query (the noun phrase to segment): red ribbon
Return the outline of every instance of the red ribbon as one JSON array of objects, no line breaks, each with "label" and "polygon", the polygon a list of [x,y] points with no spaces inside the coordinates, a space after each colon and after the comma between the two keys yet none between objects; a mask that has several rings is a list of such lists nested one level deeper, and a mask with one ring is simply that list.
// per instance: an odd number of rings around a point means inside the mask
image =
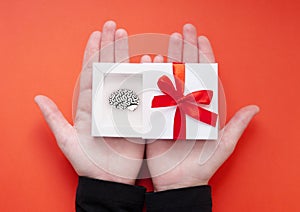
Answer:
[{"label": "red ribbon", "polygon": [[165,95],[154,96],[151,107],[154,108],[162,107],[177,106],[174,119],[173,136],[173,140],[182,139],[186,139],[186,115],[187,115],[195,119],[215,127],[217,119],[217,114],[207,110],[197,105],[202,104],[209,105],[211,101],[213,95],[213,91],[209,90],[201,90],[197,91],[184,95],[185,81],[185,64],[179,63],[173,63],[173,73],[175,81],[176,89],[169,78],[165,75],[159,78],[157,84],[160,89]]}]

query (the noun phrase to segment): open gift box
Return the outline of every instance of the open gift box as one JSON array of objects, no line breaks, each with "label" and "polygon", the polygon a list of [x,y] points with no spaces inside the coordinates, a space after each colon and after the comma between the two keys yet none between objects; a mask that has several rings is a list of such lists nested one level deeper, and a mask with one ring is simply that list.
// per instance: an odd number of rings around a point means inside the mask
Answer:
[{"label": "open gift box", "polygon": [[[218,135],[218,65],[215,63],[188,63],[184,64],[176,63],[93,63],[92,113],[92,136],[117,137],[138,137],[146,139],[217,139]],[[120,89],[132,90],[139,98],[137,109],[133,111],[126,109],[117,109],[110,104],[109,99],[113,92],[117,91]]]}]

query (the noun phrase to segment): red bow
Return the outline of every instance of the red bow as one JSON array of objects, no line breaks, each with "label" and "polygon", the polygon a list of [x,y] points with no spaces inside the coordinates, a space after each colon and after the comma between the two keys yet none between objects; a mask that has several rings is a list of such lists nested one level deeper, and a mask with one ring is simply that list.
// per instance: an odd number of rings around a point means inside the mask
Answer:
[{"label": "red bow", "polygon": [[173,140],[182,139],[186,139],[186,115],[187,115],[195,119],[215,127],[217,119],[217,114],[207,110],[198,106],[198,104],[202,104],[209,105],[211,101],[213,95],[213,91],[209,90],[201,90],[197,91],[184,95],[185,81],[185,64],[177,63],[173,63],[173,73],[175,81],[176,89],[169,78],[165,75],[159,78],[157,84],[160,89],[165,95],[154,96],[152,103],[152,108],[162,107],[177,106],[174,119],[173,136]]}]

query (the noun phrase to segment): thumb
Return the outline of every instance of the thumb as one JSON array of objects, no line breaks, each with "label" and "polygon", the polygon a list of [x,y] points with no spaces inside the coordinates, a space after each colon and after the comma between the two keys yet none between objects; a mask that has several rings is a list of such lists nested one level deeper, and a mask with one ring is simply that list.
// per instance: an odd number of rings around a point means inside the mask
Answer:
[{"label": "thumb", "polygon": [[58,146],[60,147],[62,151],[66,150],[66,145],[68,144],[68,140],[74,136],[76,132],[72,125],[65,119],[63,115],[59,110],[54,102],[46,96],[39,95],[34,98],[34,99],[37,104],[39,107],[47,123],[54,135],[57,141]]},{"label": "thumb", "polygon": [[259,107],[255,105],[250,105],[240,109],[231,119],[225,127],[219,144],[218,153],[216,152],[222,159],[221,160],[225,161],[231,154],[234,150],[237,143],[239,139],[250,122],[256,113],[257,114],[259,111]]}]

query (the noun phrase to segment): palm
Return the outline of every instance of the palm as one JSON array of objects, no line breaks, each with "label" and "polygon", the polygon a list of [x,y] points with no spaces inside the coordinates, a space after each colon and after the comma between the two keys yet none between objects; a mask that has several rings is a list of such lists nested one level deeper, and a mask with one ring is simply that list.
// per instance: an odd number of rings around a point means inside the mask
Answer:
[{"label": "palm", "polygon": [[[207,184],[209,180],[215,172],[230,155],[232,152],[240,136],[253,116],[259,109],[255,106],[249,106],[240,110],[225,127],[223,136],[212,157],[200,166],[199,161],[200,154],[205,145],[204,141],[189,142],[185,141],[177,141],[177,147],[171,150],[176,152],[170,156],[164,156],[168,149],[175,145],[173,141],[163,140],[159,140],[149,144],[147,144],[147,155],[148,165],[152,178],[155,190],[158,191]],[[215,62],[213,52],[209,42],[206,37],[203,36],[197,37],[197,33],[195,27],[189,24],[186,24],[183,29],[183,42],[180,33],[175,33],[171,36],[169,44],[168,62],[181,62],[198,63]],[[154,62],[163,62],[162,57],[158,56],[154,58]],[[159,164],[154,158],[160,158]],[[180,153],[184,150],[186,153],[182,154]]]},{"label": "palm", "polygon": [[47,122],[51,128],[61,149],[79,175],[93,178],[120,182],[130,184],[134,184],[135,180],[140,168],[144,152],[144,146],[141,139],[131,143],[124,138],[96,138],[91,136],[91,116],[92,94],[92,62],[128,62],[128,43],[126,31],[122,29],[116,30],[116,26],[114,22],[110,21],[104,24],[102,33],[97,31],[92,33],[87,44],[84,57],[83,66],[80,78],[80,84],[76,114],[73,126],[68,123],[57,108],[55,104],[48,98],[44,96],[37,96],[36,100]]}]

